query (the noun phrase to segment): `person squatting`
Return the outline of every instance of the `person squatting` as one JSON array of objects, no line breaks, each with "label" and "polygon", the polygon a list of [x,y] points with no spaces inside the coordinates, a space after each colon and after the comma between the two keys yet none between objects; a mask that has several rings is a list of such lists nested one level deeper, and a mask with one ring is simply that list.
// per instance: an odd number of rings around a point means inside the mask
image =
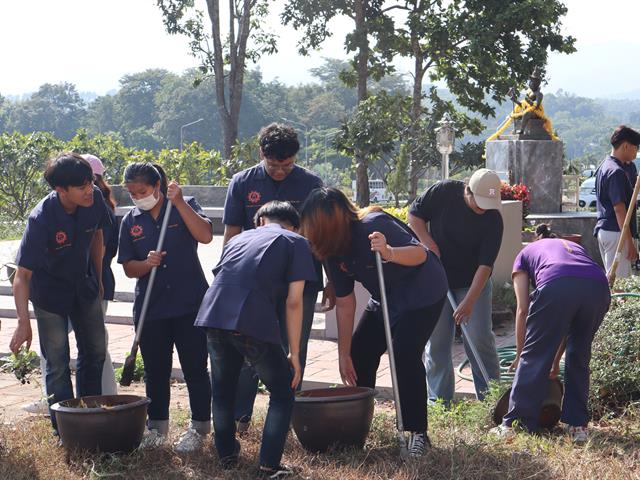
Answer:
[{"label": "person squatting", "polygon": [[[125,168],[124,183],[134,205],[116,230],[113,203],[102,179],[104,167],[97,157],[63,153],[49,162],[44,176],[52,191],[31,211],[18,253],[14,292],[18,321],[10,346],[14,353],[32,340],[27,301],[34,305],[49,405],[74,397],[69,367],[68,323],[74,329],[78,350],[76,396],[98,395],[102,393],[103,366],[107,352],[102,299],[112,299],[114,287],[110,264],[118,244],[117,260],[128,277],[137,279],[133,311],[136,328],[152,268],[158,268],[140,344],[145,368],[146,395],[151,399],[142,447],[162,445],[168,438],[172,351],[176,347],[189,394],[191,423],[173,447],[184,453],[201,449],[211,429],[221,468],[232,469],[239,463],[239,438],[250,426],[259,378],[271,397],[263,430],[257,470],[258,478],[280,478],[296,474],[297,468],[281,463],[296,393],[302,384],[310,331],[319,290],[325,311],[335,307],[338,324],[338,368],[344,384],[374,388],[381,356],[387,351],[375,254],[381,256],[397,371],[397,383],[409,457],[421,457],[428,452],[427,404],[441,398],[447,405],[453,398],[454,384],[451,351],[456,324],[464,323],[492,380],[499,380],[499,367],[491,323],[491,273],[503,239],[499,177],[487,168],[475,171],[467,183],[449,179],[431,186],[410,206],[408,225],[377,207],[358,208],[338,189],[324,187],[318,176],[295,163],[300,144],[292,126],[274,123],[259,132],[260,163],[236,174],[229,185],[224,210],[224,247],[208,287],[197,253],[198,244],[212,242],[213,226],[194,197],[183,197],[182,188],[153,163],[132,163]],[[574,441],[586,441],[589,417],[586,408],[591,342],[609,306],[610,293],[604,273],[581,246],[557,238],[546,227],[539,230],[539,240],[524,248],[512,265],[517,302],[515,380],[506,417],[493,433],[511,436],[515,421],[530,432],[536,431],[544,383],[551,372],[557,374],[559,358],[566,348],[566,393],[562,416]],[[604,163],[616,169],[627,143],[637,150],[640,136],[625,129],[611,140],[615,151]],[[360,282],[371,296],[355,330],[355,282]],[[477,398],[482,399],[489,386],[471,361]],[[166,241],[161,251],[156,251],[160,226],[169,211]],[[629,190],[630,177],[619,175],[620,190]],[[459,305],[449,305],[448,293]],[[323,268],[329,281],[323,285]]]}]

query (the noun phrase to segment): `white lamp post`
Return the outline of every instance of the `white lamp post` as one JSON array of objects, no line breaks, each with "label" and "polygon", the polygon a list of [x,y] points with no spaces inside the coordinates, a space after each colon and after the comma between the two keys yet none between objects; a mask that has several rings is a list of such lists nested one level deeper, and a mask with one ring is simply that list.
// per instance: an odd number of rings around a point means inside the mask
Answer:
[{"label": "white lamp post", "polygon": [[449,156],[452,152],[455,138],[455,127],[453,122],[448,113],[445,114],[439,124],[441,125],[436,130],[436,141],[438,150],[442,155],[442,180],[449,178]]},{"label": "white lamp post", "polygon": [[184,130],[185,128],[198,123],[204,120],[205,119],[201,118],[195,121],[182,125],[180,129],[180,150],[182,153],[183,147],[183,136]]}]

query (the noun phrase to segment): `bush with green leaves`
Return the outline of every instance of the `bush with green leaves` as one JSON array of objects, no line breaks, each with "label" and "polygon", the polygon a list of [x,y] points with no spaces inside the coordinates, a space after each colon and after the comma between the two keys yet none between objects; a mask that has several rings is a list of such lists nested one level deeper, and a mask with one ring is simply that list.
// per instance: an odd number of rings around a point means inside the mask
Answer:
[{"label": "bush with green leaves", "polygon": [[609,412],[617,412],[623,409],[630,403],[640,398],[640,301],[636,299],[613,299],[611,307],[597,333],[592,346],[591,373],[590,408],[596,417],[605,415]]},{"label": "bush with green leaves", "polygon": [[[144,362],[139,352],[136,358],[133,379],[134,382],[140,382],[144,377]],[[123,366],[114,369],[115,377],[116,381],[119,383],[122,377],[123,370]]]}]

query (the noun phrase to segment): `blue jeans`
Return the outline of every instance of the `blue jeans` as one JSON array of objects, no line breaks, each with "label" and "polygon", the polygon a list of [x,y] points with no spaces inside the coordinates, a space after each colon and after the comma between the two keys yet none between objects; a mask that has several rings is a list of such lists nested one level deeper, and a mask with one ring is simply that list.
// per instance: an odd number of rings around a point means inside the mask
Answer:
[{"label": "blue jeans", "polygon": [[533,291],[526,323],[525,341],[515,376],[509,404],[509,410],[502,421],[504,425],[511,426],[516,419],[530,431],[538,430],[539,416],[545,396],[547,379],[558,348],[563,338],[567,337],[564,378],[565,390],[562,405],[562,421],[572,426],[586,426],[588,422],[589,365],[591,357],[591,343],[609,307],[610,301],[609,289],[606,283],[593,279],[569,277],[560,277]]},{"label": "blue jeans", "polygon": [[264,427],[260,452],[260,466],[275,467],[280,464],[288,431],[294,400],[294,391],[291,387],[292,376],[290,367],[282,346],[263,342],[248,336],[232,331],[216,329],[207,329],[208,348],[211,362],[212,405],[215,445],[220,459],[234,454],[236,426],[234,416],[234,408],[237,386],[242,366],[246,360],[255,370],[270,392],[270,400]]},{"label": "blue jeans", "polygon": [[[253,368],[246,362],[241,371],[236,396],[236,405],[235,416],[236,420],[243,418],[251,418],[258,387],[258,376]],[[315,305],[317,298],[317,292],[305,292],[303,298],[303,308],[302,327],[299,358],[302,369],[302,378],[297,390],[301,389],[307,355],[307,349],[313,322]],[[282,344],[288,353],[288,342],[286,324],[286,307],[285,302],[282,302],[278,309],[278,315]]]},{"label": "blue jeans", "polygon": [[[450,302],[446,300],[440,317],[425,349],[425,358],[429,396],[429,401],[434,401],[439,398],[448,403],[453,399],[455,388],[455,382],[454,369],[452,361],[452,348],[455,332],[455,322],[453,318],[453,310]],[[474,306],[469,322],[466,326],[466,331],[474,344],[484,364],[490,379],[498,380],[500,376],[499,365],[494,336],[492,330],[492,284],[489,278]],[[470,361],[477,398],[482,400],[488,387],[481,374],[475,359],[467,344],[463,334],[464,348]],[[470,288],[452,289],[453,296],[459,304],[462,301]]]},{"label": "blue jeans", "polygon": [[[74,398],[69,365],[70,357],[68,330],[68,321],[71,322],[75,334],[78,352],[76,378],[76,391],[78,396],[101,395],[102,372],[106,348],[105,342],[103,314],[100,298],[96,297],[95,301],[85,302],[76,302],[68,317],[43,310],[34,305],[34,309],[37,322],[41,353],[46,361],[46,371],[45,378],[49,404]],[[51,418],[54,429],[58,429],[52,413]]]}]

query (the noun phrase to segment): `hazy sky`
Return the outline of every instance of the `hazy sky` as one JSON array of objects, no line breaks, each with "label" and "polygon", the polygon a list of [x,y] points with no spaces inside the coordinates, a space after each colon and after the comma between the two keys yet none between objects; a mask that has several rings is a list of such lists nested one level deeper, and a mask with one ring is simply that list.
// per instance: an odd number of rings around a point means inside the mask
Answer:
[{"label": "hazy sky", "polygon": [[[2,2],[0,21],[0,51],[1,57],[0,94],[13,95],[34,91],[43,83],[73,82],[80,91],[91,91],[101,94],[118,87],[118,80],[125,74],[138,72],[148,68],[164,68],[178,73],[198,63],[188,53],[187,42],[184,38],[166,35],[155,0],[15,0]],[[640,12],[640,0],[564,0],[570,11],[563,21],[565,32],[577,38],[578,52],[572,55],[552,55],[548,67],[549,85],[545,90],[553,92],[559,89],[586,96],[603,96],[618,95],[640,89],[640,63],[637,59],[640,43],[640,36],[636,26]],[[266,81],[276,78],[289,85],[311,80],[308,69],[321,63],[322,56],[343,57],[343,34],[351,28],[346,19],[332,23],[334,34],[321,51],[308,58],[297,58],[295,44],[299,36],[293,29],[280,26],[276,17],[285,1],[277,0],[269,27],[279,34],[279,54],[262,59],[259,65]],[[204,0],[195,0],[204,8]]]}]

